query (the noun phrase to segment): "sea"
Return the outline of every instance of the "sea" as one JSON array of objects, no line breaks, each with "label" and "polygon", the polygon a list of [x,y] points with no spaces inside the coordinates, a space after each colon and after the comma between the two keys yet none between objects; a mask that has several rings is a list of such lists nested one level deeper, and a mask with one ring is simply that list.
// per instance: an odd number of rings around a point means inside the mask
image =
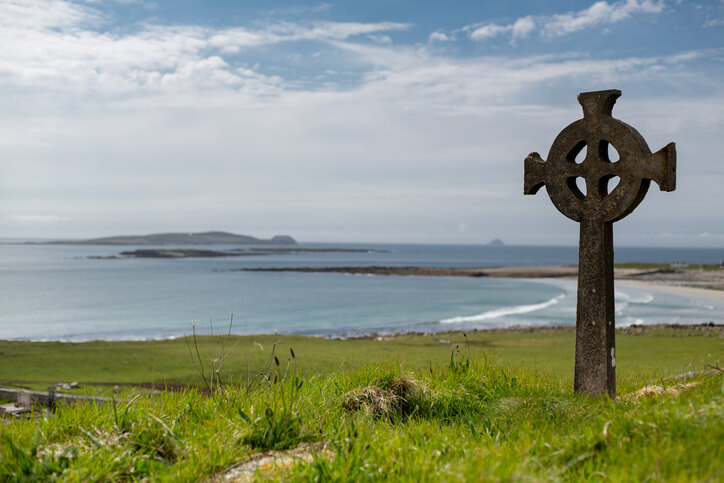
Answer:
[{"label": "sea", "polygon": [[[219,258],[160,259],[156,258],[102,258],[116,256],[122,251],[148,247],[29,244],[0,242],[0,339],[42,341],[132,340],[175,338],[191,334],[225,333],[231,324],[233,334],[244,335],[266,333],[299,334],[338,338],[407,332],[435,332],[494,328],[575,325],[576,283],[570,280],[358,275],[335,273],[255,272],[237,271],[243,268],[360,266],[484,267],[488,266],[577,264],[577,247],[529,246],[370,244],[301,244],[306,247],[362,249],[358,252],[310,252]],[[724,302],[704,298],[669,294],[650,289],[615,286],[616,326],[662,323],[699,324],[709,322],[724,323]],[[722,263],[723,249],[616,247],[616,262],[657,262]],[[222,250],[240,247],[215,245],[192,247]]]}]

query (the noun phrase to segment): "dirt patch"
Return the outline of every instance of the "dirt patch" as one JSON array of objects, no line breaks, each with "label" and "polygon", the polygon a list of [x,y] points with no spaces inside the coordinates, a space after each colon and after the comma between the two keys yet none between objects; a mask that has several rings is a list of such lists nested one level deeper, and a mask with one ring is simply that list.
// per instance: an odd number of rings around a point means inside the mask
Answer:
[{"label": "dirt patch", "polygon": [[326,444],[318,443],[315,444],[304,444],[292,449],[281,451],[271,451],[255,454],[248,461],[231,466],[222,473],[211,479],[212,483],[229,482],[252,482],[260,473],[268,477],[278,476],[281,482],[283,474],[287,472],[296,464],[300,462],[311,463],[316,455],[321,455],[326,458],[334,457],[334,452],[328,448]]}]

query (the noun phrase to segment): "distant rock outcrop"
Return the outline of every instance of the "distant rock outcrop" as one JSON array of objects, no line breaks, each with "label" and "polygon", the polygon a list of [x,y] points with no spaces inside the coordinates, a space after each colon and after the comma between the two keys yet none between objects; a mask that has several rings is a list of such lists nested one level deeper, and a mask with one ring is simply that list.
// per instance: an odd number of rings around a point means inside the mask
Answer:
[{"label": "distant rock outcrop", "polygon": [[272,236],[271,242],[272,244],[279,245],[294,245],[297,243],[291,236],[285,235],[277,235],[273,237]]},{"label": "distant rock outcrop", "polygon": [[196,233],[164,233],[144,235],[116,236],[99,238],[75,240],[59,240],[46,243],[56,244],[103,245],[147,245],[151,246],[176,245],[195,245],[228,244],[271,245],[287,246],[298,244],[293,238],[287,235],[277,235],[270,239],[261,239],[246,235],[241,235],[219,231]]},{"label": "distant rock outcrop", "polygon": [[504,246],[504,242],[500,239],[499,238],[495,238],[486,245],[491,246]]}]

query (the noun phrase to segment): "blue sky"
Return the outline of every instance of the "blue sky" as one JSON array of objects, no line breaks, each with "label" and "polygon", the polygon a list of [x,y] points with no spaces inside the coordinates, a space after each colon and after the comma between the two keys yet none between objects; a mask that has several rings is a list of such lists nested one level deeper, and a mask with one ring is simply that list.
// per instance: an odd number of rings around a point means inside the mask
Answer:
[{"label": "blue sky", "polygon": [[0,237],[63,237],[219,229],[264,236],[285,232],[303,241],[482,243],[498,237],[512,244],[577,244],[578,226],[558,213],[543,190],[536,196],[522,196],[523,159],[531,151],[546,153],[559,130],[582,116],[576,93],[617,87],[623,91],[613,115],[638,128],[654,151],[675,140],[678,151],[678,188],[674,193],[661,193],[654,185],[638,210],[615,226],[616,244],[724,247],[724,166],[721,155],[724,145],[724,4],[721,0],[501,1],[390,1],[334,2],[266,1],[0,0]]}]

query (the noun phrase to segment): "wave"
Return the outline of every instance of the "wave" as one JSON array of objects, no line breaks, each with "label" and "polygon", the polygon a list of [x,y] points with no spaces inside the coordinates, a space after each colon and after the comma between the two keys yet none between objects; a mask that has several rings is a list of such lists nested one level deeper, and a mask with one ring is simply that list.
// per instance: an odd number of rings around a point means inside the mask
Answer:
[{"label": "wave", "polygon": [[654,300],[653,294],[647,293],[643,294],[643,298],[635,298],[623,292],[615,291],[615,298],[626,300],[624,301],[635,304],[648,304]]},{"label": "wave", "polygon": [[615,315],[623,315],[624,311],[628,308],[629,304],[626,302],[616,302],[615,305]]},{"label": "wave", "polygon": [[440,323],[451,323],[474,322],[498,318],[511,315],[523,314],[536,311],[541,310],[556,304],[565,297],[565,294],[561,294],[543,303],[500,308],[492,310],[479,314],[471,316],[459,316],[441,320]]}]

